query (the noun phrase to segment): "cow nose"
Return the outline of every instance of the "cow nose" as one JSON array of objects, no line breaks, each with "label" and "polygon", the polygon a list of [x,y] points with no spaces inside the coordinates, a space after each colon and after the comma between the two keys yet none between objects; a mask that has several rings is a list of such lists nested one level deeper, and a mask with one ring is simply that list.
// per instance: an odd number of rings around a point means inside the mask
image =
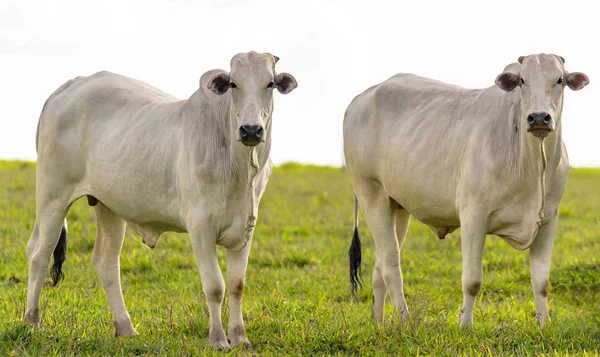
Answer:
[{"label": "cow nose", "polygon": [[529,126],[528,131],[538,138],[543,138],[549,135],[549,133],[553,131],[552,123],[552,119],[549,113],[543,112],[538,112],[536,113],[532,113],[528,115],[527,120]]},{"label": "cow nose", "polygon": [[249,146],[255,146],[261,142],[264,134],[264,130],[261,126],[255,125],[242,125],[239,129],[239,134],[240,140],[244,145]]},{"label": "cow nose", "polygon": [[550,114],[543,112],[539,112],[537,113],[531,113],[528,117],[527,119],[528,123],[532,129],[535,128],[546,128],[550,126],[552,119],[550,115]]}]

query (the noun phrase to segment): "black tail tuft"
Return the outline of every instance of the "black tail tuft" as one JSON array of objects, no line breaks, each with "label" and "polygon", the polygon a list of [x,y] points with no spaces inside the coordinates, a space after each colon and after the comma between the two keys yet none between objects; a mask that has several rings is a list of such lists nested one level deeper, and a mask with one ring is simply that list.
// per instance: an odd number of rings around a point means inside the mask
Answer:
[{"label": "black tail tuft", "polygon": [[54,260],[51,269],[50,273],[52,280],[52,286],[56,286],[64,277],[64,274],[62,270],[62,265],[66,259],[67,239],[67,231],[65,226],[63,225],[61,231],[59,240],[54,250],[53,255]]},{"label": "black tail tuft", "polygon": [[358,300],[357,290],[359,286],[362,286],[362,280],[360,274],[360,269],[362,256],[361,249],[361,244],[358,229],[358,227],[355,227],[351,245],[348,253],[349,257],[350,277],[350,282],[352,290],[352,294],[355,300]]}]

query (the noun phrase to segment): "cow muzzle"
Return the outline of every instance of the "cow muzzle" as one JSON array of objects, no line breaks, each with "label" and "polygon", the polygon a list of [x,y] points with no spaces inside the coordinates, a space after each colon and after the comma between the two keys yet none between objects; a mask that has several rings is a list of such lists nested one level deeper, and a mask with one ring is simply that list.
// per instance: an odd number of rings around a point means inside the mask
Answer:
[{"label": "cow muzzle", "polygon": [[238,141],[240,141],[246,146],[256,146],[261,142],[265,141],[264,136],[264,130],[262,126],[256,125],[243,125],[239,127],[238,136]]},{"label": "cow muzzle", "polygon": [[527,118],[528,127],[527,131],[536,137],[540,138],[544,138],[550,134],[553,130],[553,123],[551,115],[545,112],[530,113]]}]

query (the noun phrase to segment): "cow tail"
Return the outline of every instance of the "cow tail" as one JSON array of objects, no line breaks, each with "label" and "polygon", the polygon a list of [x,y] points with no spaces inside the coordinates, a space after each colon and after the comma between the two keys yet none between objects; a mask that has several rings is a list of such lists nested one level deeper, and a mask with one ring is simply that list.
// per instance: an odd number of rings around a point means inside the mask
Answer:
[{"label": "cow tail", "polygon": [[52,286],[56,286],[64,277],[62,269],[63,264],[66,259],[67,239],[67,222],[65,218],[60,234],[60,238],[53,252],[53,264],[51,268],[50,274],[52,279]]},{"label": "cow tail", "polygon": [[362,286],[362,280],[360,275],[362,254],[361,251],[361,245],[358,228],[358,200],[356,196],[354,198],[354,230],[351,245],[348,253],[349,257],[349,263],[350,281],[352,293],[353,298],[358,302],[358,297],[357,290],[359,286]]}]

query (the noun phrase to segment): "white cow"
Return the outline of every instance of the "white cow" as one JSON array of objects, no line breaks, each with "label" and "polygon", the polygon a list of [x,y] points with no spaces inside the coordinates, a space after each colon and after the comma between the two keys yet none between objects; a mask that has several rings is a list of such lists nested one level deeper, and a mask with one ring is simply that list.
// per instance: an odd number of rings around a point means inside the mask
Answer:
[{"label": "white cow", "polygon": [[[199,89],[187,100],[179,100],[143,82],[108,72],[102,72],[68,81],[49,97],[42,112],[38,126],[37,201],[35,226],[28,245],[29,275],[25,322],[39,324],[39,296],[51,255],[56,246],[52,276],[55,285],[62,276],[61,267],[66,246],[66,228],[57,244],[65,216],[72,203],[84,195],[94,207],[97,223],[97,236],[92,258],[101,280],[112,312],[117,336],[131,336],[136,334],[125,306],[121,290],[119,260],[126,222],[140,233],[145,244],[153,248],[164,231],[188,232],[210,311],[209,343],[216,348],[226,348],[248,342],[241,312],[245,273],[260,200],[271,172],[270,151],[274,87],[285,95],[298,86],[294,77],[286,73],[276,73],[275,67],[278,57],[251,52],[234,55],[231,61],[231,72],[212,70],[201,76]],[[229,343],[221,323],[221,305],[226,289],[217,258],[216,244],[227,248],[227,282],[230,300]]]},{"label": "white cow", "polygon": [[[558,215],[558,205],[564,191],[568,170],[568,159],[561,135],[561,117],[564,87],[579,91],[590,82],[585,74],[565,71],[562,56],[540,54],[520,57],[518,63],[510,64],[496,79],[496,86],[472,90],[409,74],[399,74],[357,96],[348,107],[344,123],[344,142],[345,158],[356,196],[375,242],[376,256],[372,280],[375,321],[382,322],[386,292],[404,321],[410,316],[404,297],[400,253],[411,216],[429,226],[440,239],[461,226],[463,306],[460,317],[460,326],[472,326],[473,304],[482,284],[482,255],[487,234],[498,235],[515,249],[530,249],[531,282],[536,306],[537,318],[542,325],[549,319],[547,307],[550,262]],[[355,206],[355,231],[349,255],[352,288],[355,295],[358,282],[361,255]]]}]

